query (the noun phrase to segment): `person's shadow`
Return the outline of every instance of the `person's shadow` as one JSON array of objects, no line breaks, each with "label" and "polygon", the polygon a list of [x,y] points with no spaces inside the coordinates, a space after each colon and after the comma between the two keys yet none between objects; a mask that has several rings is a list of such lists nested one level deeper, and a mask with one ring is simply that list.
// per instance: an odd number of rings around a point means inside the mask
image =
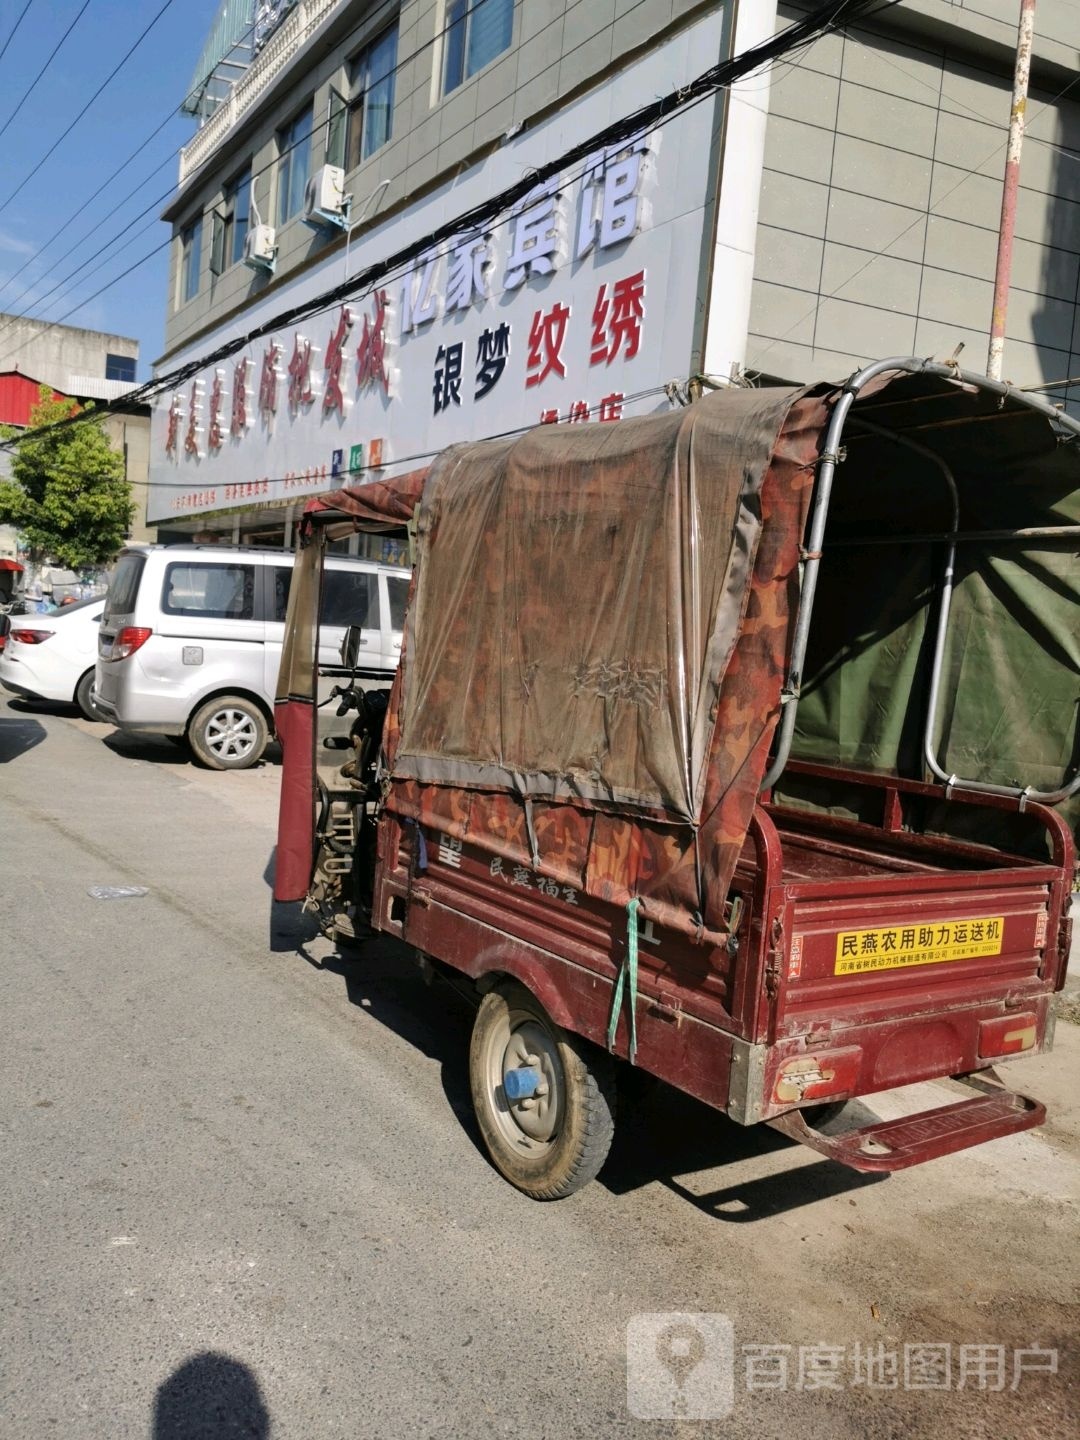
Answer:
[{"label": "person's shadow", "polygon": [[246,1365],[222,1353],[204,1352],[184,1362],[158,1388],[154,1401],[152,1440],[230,1440],[234,1436],[246,1440],[268,1440],[270,1433],[270,1417],[254,1374]]}]

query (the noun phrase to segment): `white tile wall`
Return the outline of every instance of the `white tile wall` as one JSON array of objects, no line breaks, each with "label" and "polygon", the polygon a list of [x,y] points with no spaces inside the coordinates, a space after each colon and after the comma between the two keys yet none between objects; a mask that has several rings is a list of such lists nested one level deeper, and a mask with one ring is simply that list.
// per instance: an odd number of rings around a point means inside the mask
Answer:
[{"label": "white tile wall", "polygon": [[[815,47],[777,87],[769,121],[747,368],[794,379],[839,378],[866,360],[888,353],[948,354],[964,340],[964,363],[981,370],[986,362],[1011,84],[1006,34],[1015,34],[1016,5],[980,0],[981,20],[944,0],[911,0],[908,10],[955,25],[947,50],[928,29],[905,38],[864,29],[831,38],[828,51]],[[1036,84],[1028,112],[1029,134],[1022,161],[1005,358],[1006,375],[1018,383],[1040,383],[1080,371],[1080,93],[1061,99]],[[1036,47],[1047,56],[1080,50],[1080,6],[1049,2],[1053,13],[1038,12],[1046,36]],[[820,254],[820,282],[808,289],[807,281]],[[998,53],[982,43],[1001,34]]]}]

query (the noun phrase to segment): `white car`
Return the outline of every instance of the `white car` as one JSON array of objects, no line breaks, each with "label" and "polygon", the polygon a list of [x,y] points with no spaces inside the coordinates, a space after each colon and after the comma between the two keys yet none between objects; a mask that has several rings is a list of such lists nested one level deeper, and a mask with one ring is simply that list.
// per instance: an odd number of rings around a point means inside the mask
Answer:
[{"label": "white car", "polygon": [[[99,638],[95,703],[102,716],[126,732],[185,738],[202,766],[216,770],[244,769],[258,762],[271,737],[294,560],[293,552],[249,547],[133,544],[122,550],[112,571]],[[398,665],[410,579],[408,572],[357,556],[328,556],[321,591],[319,643],[321,675],[345,675],[339,649],[350,626],[358,634],[357,676],[388,687]]]},{"label": "white car", "polygon": [[25,698],[75,704],[87,719],[103,720],[94,703],[94,691],[99,625],[104,610],[105,596],[74,602],[49,614],[12,615],[6,643],[0,653],[0,682],[6,690]]}]

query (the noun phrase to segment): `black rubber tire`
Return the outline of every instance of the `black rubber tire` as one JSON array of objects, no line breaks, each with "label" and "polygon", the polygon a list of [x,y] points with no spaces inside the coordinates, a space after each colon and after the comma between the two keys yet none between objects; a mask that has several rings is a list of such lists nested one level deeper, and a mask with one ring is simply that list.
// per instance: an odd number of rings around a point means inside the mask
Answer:
[{"label": "black rubber tire", "polygon": [[[538,1000],[521,984],[506,981],[484,996],[476,1016],[470,1046],[470,1081],[475,1114],[492,1163],[508,1181],[532,1199],[551,1200],[567,1197],[596,1177],[607,1157],[613,1139],[616,1104],[615,1068],[609,1056],[553,1023]],[[520,1146],[510,1142],[497,1117],[507,1106],[500,1086],[492,1087],[487,1061],[493,1044],[497,1050],[502,1035],[524,1021],[540,1026],[547,1033],[562,1069],[562,1108],[555,1133],[545,1143],[531,1142],[523,1135]]]},{"label": "black rubber tire", "polygon": [[81,676],[74,692],[74,703],[85,719],[96,722],[105,722],[105,717],[97,709],[92,698],[92,694],[96,676],[94,669],[90,669]]},{"label": "black rubber tire", "polygon": [[[265,716],[258,705],[247,698],[235,695],[223,695],[209,700],[194,713],[188,728],[188,738],[193,754],[200,764],[212,770],[241,770],[255,765],[262,756],[268,743],[269,729]],[[214,750],[211,728],[217,718],[226,712],[231,712],[241,717],[245,730],[249,730],[252,737],[250,747],[237,754],[226,754]]]}]

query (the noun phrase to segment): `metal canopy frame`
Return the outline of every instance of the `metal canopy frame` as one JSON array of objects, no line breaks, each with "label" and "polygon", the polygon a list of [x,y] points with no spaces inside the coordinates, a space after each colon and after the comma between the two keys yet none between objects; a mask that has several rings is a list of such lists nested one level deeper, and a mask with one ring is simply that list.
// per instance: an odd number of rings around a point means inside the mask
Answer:
[{"label": "metal canopy frame", "polygon": [[[945,363],[909,356],[880,360],[854,373],[843,386],[829,425],[819,463],[792,654],[782,698],[782,712],[775,757],[762,783],[762,791],[770,790],[783,773],[790,755],[833,481],[840,458],[840,442],[854,402],[868,383],[883,374],[900,371],[915,375],[927,375],[1013,401],[1035,412],[1075,438],[1080,437],[1080,423],[1040,396],[1019,390],[1010,384]],[[1055,791],[1040,791],[1031,786],[1007,786],[963,777],[945,770],[938,760],[933,740],[940,697],[940,686],[955,577],[955,559],[960,527],[958,487],[946,461],[928,447],[869,421],[854,416],[854,426],[916,452],[939,469],[951,497],[953,521],[945,561],[941,581],[931,677],[923,737],[923,755],[930,772],[945,784],[947,797],[955,790],[1016,797],[1022,810],[1028,802],[1055,804],[1080,791],[1080,771]]]}]

